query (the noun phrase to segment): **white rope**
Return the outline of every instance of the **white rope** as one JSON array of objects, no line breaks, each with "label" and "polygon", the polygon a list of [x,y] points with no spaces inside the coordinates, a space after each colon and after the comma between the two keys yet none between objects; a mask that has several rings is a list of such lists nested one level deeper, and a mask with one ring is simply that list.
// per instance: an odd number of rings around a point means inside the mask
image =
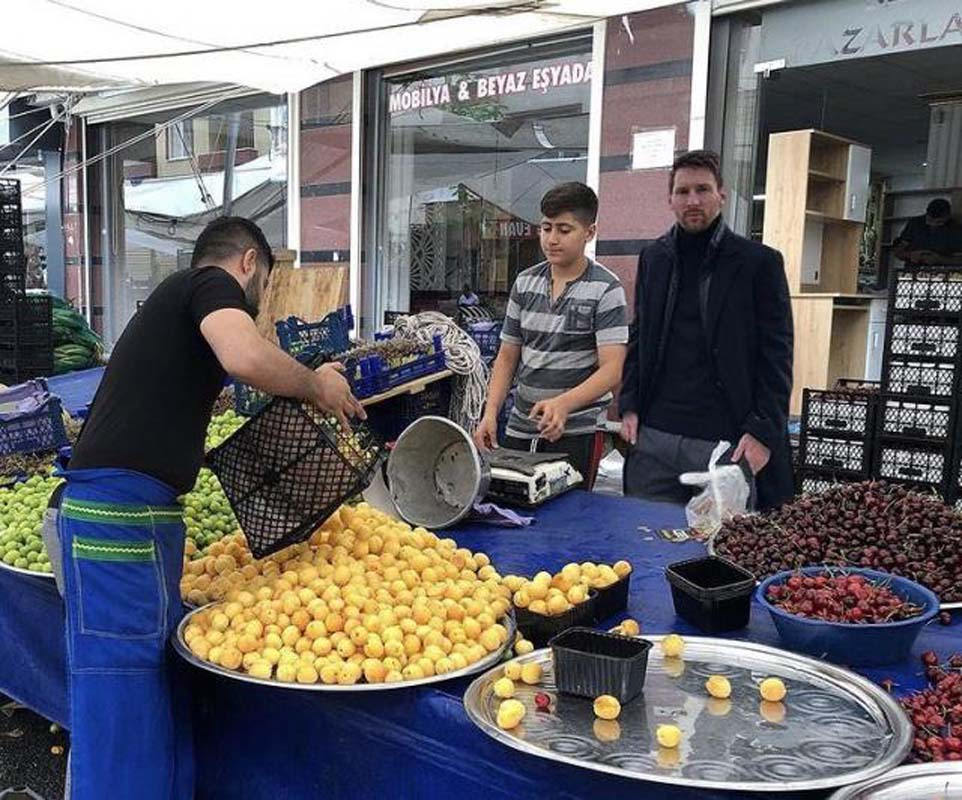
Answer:
[{"label": "white rope", "polygon": [[469,432],[473,432],[483,414],[487,395],[488,371],[476,342],[450,318],[438,312],[429,311],[397,318],[394,323],[394,337],[413,340],[428,346],[433,346],[434,337],[439,335],[445,356],[446,366],[457,376],[450,409],[451,418]]}]

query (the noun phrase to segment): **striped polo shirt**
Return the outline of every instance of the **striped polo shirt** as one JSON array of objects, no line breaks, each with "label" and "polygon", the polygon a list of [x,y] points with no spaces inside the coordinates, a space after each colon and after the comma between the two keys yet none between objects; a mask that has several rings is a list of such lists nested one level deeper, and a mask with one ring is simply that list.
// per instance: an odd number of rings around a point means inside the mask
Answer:
[{"label": "striped polo shirt", "polygon": [[[529,439],[538,436],[537,423],[527,417],[536,402],[557,396],[585,381],[598,367],[598,346],[628,343],[628,333],[625,293],[617,275],[590,258],[588,265],[580,277],[569,283],[556,301],[551,300],[551,265],[546,261],[519,273],[511,291],[501,335],[502,341],[522,347],[516,376],[517,388],[515,403],[507,422],[507,435]],[[612,399],[610,391],[592,404],[569,415],[564,433],[570,435],[595,432],[600,417]]]}]

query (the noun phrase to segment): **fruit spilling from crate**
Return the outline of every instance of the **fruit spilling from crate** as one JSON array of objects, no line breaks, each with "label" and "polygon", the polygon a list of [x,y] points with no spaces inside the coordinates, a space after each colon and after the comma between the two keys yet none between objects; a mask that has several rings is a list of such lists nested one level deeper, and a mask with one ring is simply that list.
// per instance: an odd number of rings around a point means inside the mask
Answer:
[{"label": "fruit spilling from crate", "polygon": [[223,601],[194,613],[183,631],[184,642],[196,657],[229,670],[241,670],[253,677],[286,683],[355,685],[407,681],[456,672],[504,648],[510,634],[500,621],[510,608],[510,592],[485,554],[476,554],[426,530],[412,527],[362,503],[355,507],[343,506],[309,540],[254,563],[230,553],[233,540],[222,553],[188,565],[192,579],[209,575],[208,566],[230,586]]},{"label": "fruit spilling from crate", "polygon": [[909,578],[929,588],[944,602],[962,601],[962,554],[958,551],[962,537],[962,514],[933,497],[910,491],[904,487],[883,482],[869,482],[836,485],[819,494],[805,495],[769,513],[736,517],[724,525],[715,538],[715,552],[753,573],[760,579],[781,571],[816,565],[867,567]]}]

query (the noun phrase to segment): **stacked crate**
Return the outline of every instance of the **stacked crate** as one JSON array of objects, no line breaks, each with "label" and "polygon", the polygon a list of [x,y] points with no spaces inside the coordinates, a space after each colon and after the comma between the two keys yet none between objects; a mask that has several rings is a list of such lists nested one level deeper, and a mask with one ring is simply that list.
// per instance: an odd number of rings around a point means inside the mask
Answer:
[{"label": "stacked crate", "polygon": [[818,492],[836,483],[861,481],[870,478],[874,453],[874,436],[878,403],[878,388],[865,381],[856,386],[841,381],[834,389],[824,390],[804,389],[796,478],[799,492]]},{"label": "stacked crate", "polygon": [[0,179],[0,383],[9,385],[40,376],[50,376],[53,372],[52,301],[48,295],[26,295],[26,261],[24,247],[20,185],[18,180]]},{"label": "stacked crate", "polygon": [[948,502],[954,502],[958,492],[958,473],[959,449],[955,444],[959,413],[959,396],[962,380],[962,269],[955,267],[902,267],[894,271],[891,282],[883,364],[882,387],[877,415],[875,452],[872,472],[874,477],[905,483],[919,490],[937,493]]}]

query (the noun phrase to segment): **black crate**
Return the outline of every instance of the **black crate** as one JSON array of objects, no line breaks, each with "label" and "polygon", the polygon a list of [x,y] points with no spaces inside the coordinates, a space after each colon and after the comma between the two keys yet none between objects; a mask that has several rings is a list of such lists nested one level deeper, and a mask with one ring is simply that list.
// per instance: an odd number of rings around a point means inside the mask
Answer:
[{"label": "black crate", "polygon": [[881,439],[877,447],[873,476],[882,479],[921,486],[946,487],[953,472],[950,448],[922,442],[914,443]]},{"label": "black crate", "polygon": [[804,469],[816,469],[838,471],[867,477],[871,467],[871,440],[863,439],[844,439],[831,436],[808,434],[804,430],[801,438],[800,467]]},{"label": "black crate", "polygon": [[962,271],[957,268],[933,267],[907,267],[898,269],[893,273],[890,293],[890,309],[898,314],[931,313],[962,313]]},{"label": "black crate", "polygon": [[887,324],[887,341],[884,355],[889,358],[903,357],[936,362],[942,361],[955,363],[959,352],[959,325],[954,322],[928,321],[910,321],[890,320]]},{"label": "black crate", "polygon": [[352,431],[346,432],[311,405],[284,398],[275,398],[222,444],[207,453],[208,465],[218,477],[253,555],[259,558],[305,539],[344,502],[360,493],[369,483],[383,455],[383,445],[365,422],[355,422]]},{"label": "black crate", "polygon": [[19,179],[0,178],[0,204],[15,204],[19,205],[21,202],[21,187]]},{"label": "black crate", "polygon": [[45,347],[52,350],[52,298],[48,295],[26,295],[16,299],[16,317],[18,344],[36,347]]},{"label": "black crate", "polygon": [[802,431],[815,432],[832,435],[865,437],[872,433],[877,402],[875,393],[856,390],[820,390],[805,388],[803,392],[803,403],[801,423]]},{"label": "black crate", "polygon": [[0,250],[20,255],[22,257],[24,250],[23,232],[21,228],[0,227]]},{"label": "black crate", "polygon": [[833,389],[866,394],[871,394],[880,391],[882,382],[874,380],[858,378],[837,378]]},{"label": "black crate", "polygon": [[939,363],[925,360],[896,358],[887,359],[883,377],[883,388],[886,393],[924,397],[952,397],[955,392],[958,369],[955,363]]},{"label": "black crate", "polygon": [[393,441],[414,421],[425,416],[434,416],[449,417],[452,389],[452,379],[446,378],[428,385],[421,391],[414,394],[405,394],[374,405],[367,409],[369,425],[386,441]]},{"label": "black crate", "polygon": [[19,203],[0,203],[0,229],[12,231],[19,230],[21,240],[23,227],[22,220],[22,211]]},{"label": "black crate", "polygon": [[852,482],[844,479],[840,480],[834,475],[830,473],[824,473],[817,471],[812,471],[798,470],[796,477],[796,494],[819,493],[831,488],[841,482]]},{"label": "black crate", "polygon": [[937,444],[947,443],[952,435],[954,419],[953,405],[949,402],[932,402],[930,399],[898,396],[884,396],[880,400],[878,414],[878,435],[884,437],[895,437],[906,438],[917,441],[927,441]]},{"label": "black crate", "polygon": [[676,614],[707,633],[725,632],[745,627],[749,621],[751,601],[755,588],[755,575],[724,559],[714,556],[710,556],[673,563],[664,570],[671,589]]}]

